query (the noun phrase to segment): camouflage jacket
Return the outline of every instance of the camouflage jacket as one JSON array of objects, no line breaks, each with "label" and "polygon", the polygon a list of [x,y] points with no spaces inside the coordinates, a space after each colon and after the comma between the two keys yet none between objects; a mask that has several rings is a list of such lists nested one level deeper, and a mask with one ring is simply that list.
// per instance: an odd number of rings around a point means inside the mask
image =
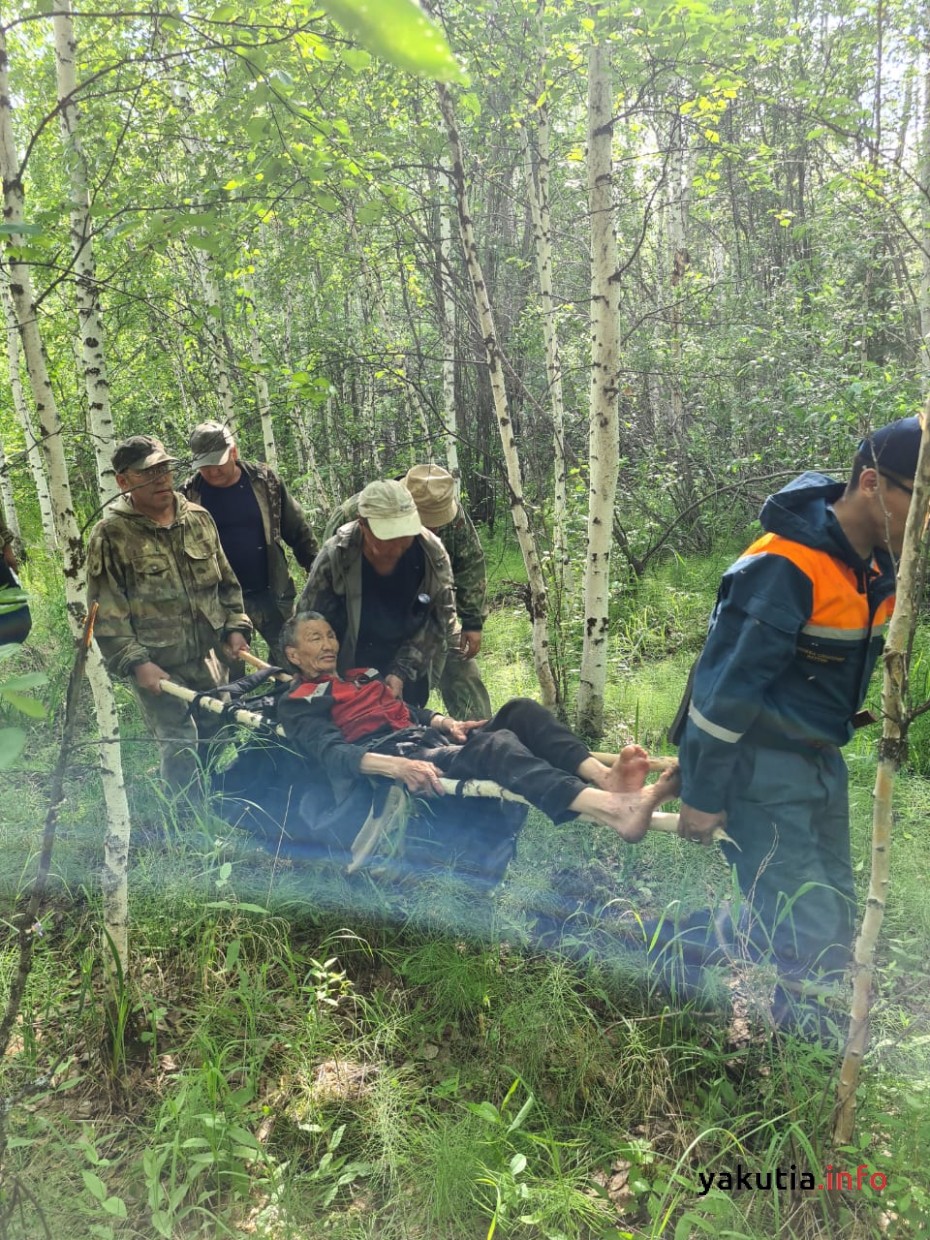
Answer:
[{"label": "camouflage jacket", "polygon": [[12,531],[0,522],[0,552],[9,544],[15,542],[15,537]]},{"label": "camouflage jacket", "polygon": [[[362,533],[356,521],[342,526],[321,548],[297,606],[297,612],[316,610],[325,616],[340,637],[338,668],[340,674],[356,665],[355,651],[360,626],[362,593]],[[438,684],[449,648],[458,644],[451,567],[448,556],[438,538],[425,530],[419,537],[425,553],[426,567],[420,591],[430,596],[431,603],[424,625],[396,650],[392,665],[384,673],[397,675],[410,682],[428,674],[431,688]]]},{"label": "camouflage jacket", "polygon": [[127,676],[135,665],[151,660],[167,670],[203,656],[231,631],[238,630],[250,637],[252,627],[244,611],[241,590],[220,545],[216,528],[208,512],[176,492],[176,520],[167,528],[136,512],[125,496],[118,499],[92,532],[88,549],[88,602],[100,604],[94,633],[111,674]]},{"label": "camouflage jacket", "polygon": [[[462,503],[458,503],[454,519],[434,532],[446,549],[450,560],[454,582],[456,611],[463,629],[470,631],[481,630],[487,614],[487,581],[485,557],[476,529],[465,512]],[[342,524],[358,519],[358,494],[346,501],[332,513],[324,533],[324,538],[330,538]]]},{"label": "camouflage jacket", "polygon": [[[290,600],[296,596],[296,589],[289,573],[284,547],[285,543],[291,547],[299,565],[309,571],[317,551],[316,541],[309,524],[301,509],[288,492],[284,483],[270,467],[264,463],[254,464],[240,459],[239,464],[251,482],[261,512],[268,554],[268,587],[279,600]],[[180,490],[193,503],[200,504],[201,480],[199,472],[187,479]]]}]

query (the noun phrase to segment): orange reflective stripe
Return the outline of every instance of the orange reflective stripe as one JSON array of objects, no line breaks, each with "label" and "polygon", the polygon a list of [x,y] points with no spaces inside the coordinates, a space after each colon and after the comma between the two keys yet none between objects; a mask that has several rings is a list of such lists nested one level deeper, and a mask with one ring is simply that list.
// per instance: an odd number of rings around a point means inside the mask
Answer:
[{"label": "orange reflective stripe", "polygon": [[[813,591],[813,608],[805,630],[826,630],[839,640],[861,639],[867,635],[869,627],[869,604],[866,595],[860,592],[856,570],[821,551],[792,541],[776,534],[766,534],[750,546],[741,558],[762,554],[779,555],[794,564],[811,580]],[[872,632],[887,624],[894,606],[894,596],[881,602],[872,621]]]}]

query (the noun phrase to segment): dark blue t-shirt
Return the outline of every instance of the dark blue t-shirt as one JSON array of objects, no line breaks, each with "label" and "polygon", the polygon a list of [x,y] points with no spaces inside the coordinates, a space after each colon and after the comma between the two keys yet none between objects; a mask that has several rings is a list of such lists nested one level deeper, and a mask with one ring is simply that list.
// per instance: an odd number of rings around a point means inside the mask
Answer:
[{"label": "dark blue t-shirt", "polygon": [[375,667],[385,675],[399,647],[412,636],[425,621],[427,609],[416,604],[426,570],[425,554],[420,540],[415,538],[410,548],[403,554],[392,572],[384,577],[376,573],[363,554],[361,561],[362,603],[355,663],[361,667]]},{"label": "dark blue t-shirt", "polygon": [[261,512],[250,480],[245,471],[241,469],[239,481],[228,487],[213,487],[200,477],[200,504],[210,512],[217,527],[221,544],[244,593],[263,591],[268,588],[268,552]]}]

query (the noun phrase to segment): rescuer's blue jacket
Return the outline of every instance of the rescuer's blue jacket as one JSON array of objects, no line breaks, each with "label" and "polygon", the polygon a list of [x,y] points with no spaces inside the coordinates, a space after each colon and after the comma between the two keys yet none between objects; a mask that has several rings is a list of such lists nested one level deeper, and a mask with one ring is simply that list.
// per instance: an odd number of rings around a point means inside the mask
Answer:
[{"label": "rescuer's blue jacket", "polygon": [[883,642],[894,601],[894,571],[890,554],[877,548],[869,559],[862,560],[849,542],[831,507],[844,491],[844,485],[809,471],[766,500],[759,519],[765,532],[723,575],[704,648],[696,665],[691,700],[680,748],[684,803],[711,814],[726,808],[730,780],[740,743],[800,751],[848,742]]}]

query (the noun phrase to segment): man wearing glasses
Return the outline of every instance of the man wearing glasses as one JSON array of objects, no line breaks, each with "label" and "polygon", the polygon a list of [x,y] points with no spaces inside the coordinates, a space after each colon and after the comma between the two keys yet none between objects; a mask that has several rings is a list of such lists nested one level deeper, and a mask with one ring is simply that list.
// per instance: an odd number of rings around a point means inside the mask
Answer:
[{"label": "man wearing glasses", "polygon": [[[818,974],[835,981],[847,967],[855,923],[855,893],[850,855],[846,766],[839,750],[867,717],[860,713],[894,604],[896,561],[901,552],[921,436],[919,420],[913,416],[879,428],[860,443],[847,484],[807,472],[767,500],[759,516],[764,532],[724,574],[702,654],[695,667],[691,695],[680,736],[682,800],[679,833],[705,842],[714,828],[722,825],[740,850],[725,845],[726,859],[734,865],[742,894],[741,920],[751,954],[773,958],[784,986],[776,987],[774,1015],[781,1024],[810,1029],[815,1010],[794,1003],[800,981]],[[681,932],[679,948],[700,937],[699,917]]]},{"label": "man wearing glasses", "polygon": [[210,691],[226,681],[218,655],[230,659],[247,649],[252,627],[244,612],[241,589],[224,554],[211,515],[174,490],[172,468],[175,462],[158,439],[140,434],[119,444],[111,459],[121,495],[92,532],[88,550],[88,604],[99,603],[95,634],[111,675],[129,678],[146,722],[160,744],[162,777],[174,791],[199,789],[198,739],[207,739],[217,731],[218,719],[202,714],[194,724],[182,702],[161,692],[161,682],[168,678],[195,690]]}]

